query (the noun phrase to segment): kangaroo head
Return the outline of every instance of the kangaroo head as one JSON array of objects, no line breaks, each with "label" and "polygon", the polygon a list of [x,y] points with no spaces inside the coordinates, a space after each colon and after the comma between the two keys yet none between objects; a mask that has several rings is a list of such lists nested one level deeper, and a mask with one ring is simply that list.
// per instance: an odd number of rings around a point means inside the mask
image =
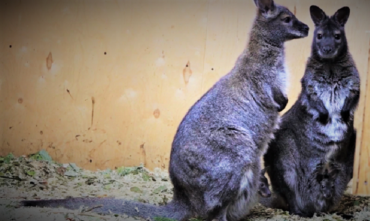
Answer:
[{"label": "kangaroo head", "polygon": [[269,197],[271,196],[271,192],[269,188],[268,180],[267,179],[264,175],[265,173],[265,169],[261,170],[259,178],[259,182],[258,191],[259,195],[263,197]]},{"label": "kangaroo head", "polygon": [[333,167],[324,167],[322,171],[318,174],[316,178],[319,184],[321,193],[325,199],[329,199],[332,198],[335,192],[335,181],[339,173],[339,171],[337,168]]},{"label": "kangaroo head", "polygon": [[329,199],[333,197],[335,189],[334,180],[327,178],[325,178],[321,180],[320,185],[320,190],[322,194],[325,199]]},{"label": "kangaroo head", "polygon": [[312,51],[313,55],[318,57],[322,59],[334,59],[338,57],[343,54],[347,51],[347,42],[344,27],[348,19],[350,12],[349,7],[343,7],[338,10],[332,17],[328,17],[323,10],[316,6],[312,5],[310,8],[311,17],[315,25],[314,36],[312,46]]},{"label": "kangaroo head", "polygon": [[275,4],[273,0],[254,0],[255,3],[258,9],[257,15],[256,22],[262,35],[272,42],[282,43],[288,40],[306,37],[309,31],[309,27],[305,24],[298,20],[292,12],[287,8],[281,5]]}]

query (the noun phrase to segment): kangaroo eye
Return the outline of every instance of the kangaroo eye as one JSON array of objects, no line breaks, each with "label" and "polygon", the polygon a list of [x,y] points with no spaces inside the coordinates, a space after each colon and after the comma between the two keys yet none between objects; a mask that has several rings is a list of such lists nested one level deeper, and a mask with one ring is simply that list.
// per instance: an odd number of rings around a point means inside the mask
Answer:
[{"label": "kangaroo eye", "polygon": [[335,34],[334,37],[337,41],[338,40],[342,37],[338,34]]},{"label": "kangaroo eye", "polygon": [[282,20],[286,23],[289,23],[291,21],[291,17],[286,17]]},{"label": "kangaroo eye", "polygon": [[322,39],[322,34],[317,34],[317,37],[319,40]]}]

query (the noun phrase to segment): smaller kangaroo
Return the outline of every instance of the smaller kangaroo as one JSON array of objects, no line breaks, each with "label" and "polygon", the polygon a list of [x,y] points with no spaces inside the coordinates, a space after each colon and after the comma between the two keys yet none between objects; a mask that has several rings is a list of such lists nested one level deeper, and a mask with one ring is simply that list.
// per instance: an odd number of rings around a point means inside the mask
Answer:
[{"label": "smaller kangaroo", "polygon": [[306,202],[306,207],[307,211],[311,211],[315,213],[320,214],[323,212],[330,212],[335,204],[337,203],[333,201],[337,199],[334,197],[342,193],[337,193],[335,187],[336,183],[336,179],[341,171],[340,165],[337,165],[336,163],[323,161],[317,165],[315,170],[312,174],[312,178],[308,180],[308,186],[304,184],[297,184],[302,188],[307,188],[309,193],[308,195],[305,195],[303,200]]},{"label": "smaller kangaroo", "polygon": [[268,180],[265,176],[266,169],[264,168],[265,169],[261,170],[259,180],[258,194],[262,197],[269,197],[271,196],[271,192],[269,188],[269,185]]},{"label": "smaller kangaroo", "polygon": [[[257,10],[257,14],[251,29],[249,42],[230,72],[223,77],[196,102],[189,110],[179,125],[172,144],[169,167],[169,175],[174,188],[173,200],[166,206],[160,207],[132,202],[112,201],[102,199],[100,204],[104,205],[100,211],[128,214],[145,218],[158,216],[180,220],[186,220],[192,217],[197,217],[208,220],[216,219],[220,221],[237,221],[246,216],[258,200],[260,164],[260,158],[265,152],[279,123],[279,111],[283,110],[287,104],[286,87],[285,52],[284,43],[289,40],[301,38],[308,36],[309,27],[297,19],[294,14],[285,7],[277,4],[272,0],[254,0]],[[67,199],[58,201],[23,202],[24,205],[63,206],[76,208],[87,203],[98,203],[100,199],[82,200]],[[139,212],[133,209],[138,208]]]},{"label": "smaller kangaroo", "polygon": [[320,171],[317,173],[316,177],[316,181],[318,182],[322,196],[323,200],[330,200],[335,194],[335,180],[339,173],[339,169],[335,167],[332,163],[328,162],[324,165],[323,167],[321,163]]}]

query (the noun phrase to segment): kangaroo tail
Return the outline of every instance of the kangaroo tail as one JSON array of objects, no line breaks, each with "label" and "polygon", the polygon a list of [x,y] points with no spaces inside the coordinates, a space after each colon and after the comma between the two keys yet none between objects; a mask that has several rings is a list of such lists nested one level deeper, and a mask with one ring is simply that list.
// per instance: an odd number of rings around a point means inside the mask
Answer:
[{"label": "kangaroo tail", "polygon": [[268,208],[278,209],[287,210],[289,209],[287,204],[283,198],[279,195],[275,193],[273,193],[270,195],[272,196],[267,198],[261,197],[260,196],[259,203]]},{"label": "kangaroo tail", "polygon": [[191,217],[191,213],[188,207],[184,206],[180,203],[173,201],[164,206],[158,206],[120,199],[110,198],[69,198],[65,199],[37,200],[21,201],[21,206],[30,207],[47,207],[52,208],[63,207],[69,209],[78,209],[82,206],[86,208],[97,213],[104,214],[125,214],[130,216],[155,219],[153,218],[158,217],[163,217],[178,220],[185,220]]}]

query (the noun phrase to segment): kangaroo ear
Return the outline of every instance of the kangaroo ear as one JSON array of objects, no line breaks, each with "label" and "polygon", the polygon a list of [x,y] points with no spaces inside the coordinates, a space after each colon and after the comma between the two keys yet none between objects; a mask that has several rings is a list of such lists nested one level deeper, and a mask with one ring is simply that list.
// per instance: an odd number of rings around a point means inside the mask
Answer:
[{"label": "kangaroo ear", "polygon": [[350,8],[348,7],[343,7],[341,8],[335,13],[333,17],[334,17],[337,22],[338,22],[343,28],[346,23],[349,17],[350,13]]},{"label": "kangaroo ear", "polygon": [[270,11],[273,11],[275,7],[274,1],[272,0],[254,0],[254,2],[255,4],[262,13],[266,13]]},{"label": "kangaroo ear", "polygon": [[310,7],[310,14],[313,21],[315,25],[316,26],[318,26],[326,17],[327,19],[327,16],[323,10],[318,7],[314,5],[313,5],[311,6]]}]

